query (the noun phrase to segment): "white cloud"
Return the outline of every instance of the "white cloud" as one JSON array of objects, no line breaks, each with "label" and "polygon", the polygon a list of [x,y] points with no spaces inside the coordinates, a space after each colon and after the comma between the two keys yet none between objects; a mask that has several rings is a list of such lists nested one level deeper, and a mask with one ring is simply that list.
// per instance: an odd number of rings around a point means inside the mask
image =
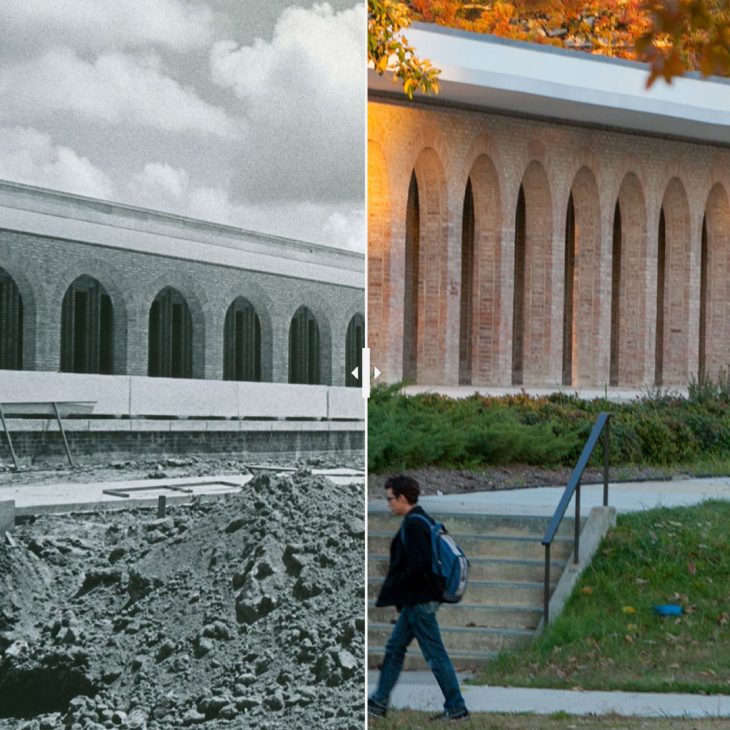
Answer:
[{"label": "white cloud", "polygon": [[3,29],[3,42],[0,46],[0,54],[15,53],[38,54],[39,50],[53,46],[71,46],[81,51],[99,51],[139,47],[151,44],[181,52],[207,46],[212,40],[214,15],[205,5],[174,0],[62,0],[2,0],[0,7],[0,24]]},{"label": "white cloud", "polygon": [[364,211],[360,208],[344,211],[337,204],[300,202],[234,203],[223,188],[192,184],[188,171],[162,163],[148,163],[142,171],[134,176],[125,196],[128,203],[150,208],[156,208],[191,217],[230,225],[257,232],[262,232],[355,251],[365,251]]},{"label": "white cloud", "polygon": [[93,63],[82,59],[68,48],[49,51],[37,60],[16,64],[7,64],[0,69],[0,98],[4,110],[0,114],[37,117],[60,112],[71,112],[83,118],[105,122],[134,124],[175,132],[191,130],[233,138],[236,134],[236,125],[223,110],[204,101],[191,89],[185,88],[161,72],[159,58],[153,55],[135,59],[120,53],[101,54]]},{"label": "white cloud", "polygon": [[114,186],[108,176],[89,161],[68,147],[54,144],[49,135],[39,132],[33,128],[11,127],[0,129],[0,178],[38,186],[61,190],[81,195],[106,199],[112,198]]},{"label": "white cloud", "polygon": [[243,101],[248,124],[244,139],[244,150],[239,163],[240,175],[234,180],[235,194],[249,200],[307,199],[312,200],[359,200],[363,198],[364,178],[365,54],[365,14],[363,5],[337,13],[326,3],[307,8],[287,8],[279,18],[271,41],[256,40],[253,45],[239,48],[232,41],[221,41],[212,46],[211,69],[214,82],[233,91]]}]

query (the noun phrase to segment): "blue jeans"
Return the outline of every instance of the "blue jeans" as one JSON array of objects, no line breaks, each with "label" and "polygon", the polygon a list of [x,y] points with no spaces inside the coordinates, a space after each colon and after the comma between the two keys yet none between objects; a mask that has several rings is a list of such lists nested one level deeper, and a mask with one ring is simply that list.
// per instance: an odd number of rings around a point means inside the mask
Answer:
[{"label": "blue jeans", "polygon": [[457,677],[442,640],[436,614],[439,604],[434,602],[403,607],[385,648],[385,654],[377,688],[370,699],[383,707],[388,707],[391,692],[397,681],[403,666],[407,648],[415,637],[418,641],[421,651],[436,679],[444,695],[444,711],[449,715],[457,713],[465,709],[465,702],[461,693]]}]

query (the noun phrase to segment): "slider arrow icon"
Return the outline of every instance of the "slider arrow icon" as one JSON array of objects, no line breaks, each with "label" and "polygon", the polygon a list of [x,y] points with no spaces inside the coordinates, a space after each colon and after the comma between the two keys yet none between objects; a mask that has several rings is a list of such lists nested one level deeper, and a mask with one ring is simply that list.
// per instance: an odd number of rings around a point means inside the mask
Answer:
[{"label": "slider arrow icon", "polygon": [[377,379],[381,373],[377,367],[374,367],[374,372],[373,379]]},{"label": "slider arrow icon", "polygon": [[357,365],[351,372],[351,374],[356,378],[354,379],[359,379],[359,368]]}]

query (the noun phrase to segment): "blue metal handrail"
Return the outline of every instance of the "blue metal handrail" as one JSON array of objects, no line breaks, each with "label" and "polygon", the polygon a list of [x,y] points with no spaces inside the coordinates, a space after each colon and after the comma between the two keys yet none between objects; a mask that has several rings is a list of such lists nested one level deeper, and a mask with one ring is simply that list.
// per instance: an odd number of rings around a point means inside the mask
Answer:
[{"label": "blue metal handrail", "polygon": [[603,481],[604,485],[603,496],[603,505],[608,506],[608,483],[609,463],[610,423],[611,413],[601,412],[587,440],[549,525],[542,540],[542,544],[545,548],[545,567],[544,590],[543,625],[547,626],[549,619],[550,577],[550,548],[562,520],[575,493],[575,503],[574,556],[574,563],[579,563],[580,509],[580,493],[581,479],[584,471],[602,433],[604,437],[603,441],[604,457]]}]

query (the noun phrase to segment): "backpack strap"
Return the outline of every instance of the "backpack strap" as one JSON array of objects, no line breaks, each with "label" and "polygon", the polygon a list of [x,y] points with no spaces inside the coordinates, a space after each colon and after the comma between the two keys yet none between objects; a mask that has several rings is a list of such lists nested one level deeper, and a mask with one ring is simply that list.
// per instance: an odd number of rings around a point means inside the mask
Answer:
[{"label": "backpack strap", "polygon": [[[422,514],[417,513],[412,515],[407,515],[415,518],[419,518],[424,521],[428,525],[429,529],[436,523],[429,520],[429,518]],[[401,537],[401,540],[405,548],[405,517],[401,524],[399,532]]]}]

